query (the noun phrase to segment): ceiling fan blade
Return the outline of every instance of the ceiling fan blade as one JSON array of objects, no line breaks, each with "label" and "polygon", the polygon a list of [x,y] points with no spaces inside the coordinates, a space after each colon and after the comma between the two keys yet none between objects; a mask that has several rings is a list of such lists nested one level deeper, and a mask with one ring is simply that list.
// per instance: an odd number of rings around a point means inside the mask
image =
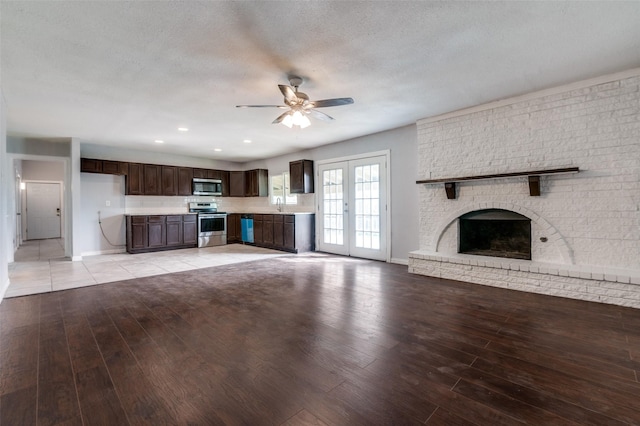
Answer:
[{"label": "ceiling fan blade", "polygon": [[287,111],[276,118],[272,123],[273,124],[277,124],[282,122],[286,116],[290,114],[290,111]]},{"label": "ceiling fan blade", "polygon": [[294,91],[290,86],[284,85],[278,85],[288,104],[295,104],[299,102],[299,100]]},{"label": "ceiling fan blade", "polygon": [[332,99],[328,99],[315,101],[310,102],[313,108],[340,106],[344,105],[353,104],[354,100],[351,98],[336,98]]},{"label": "ceiling fan blade", "polygon": [[334,118],[326,114],[319,111],[313,110],[315,109],[311,109],[304,111],[307,113],[314,117],[314,118],[325,121],[332,121],[335,119]]},{"label": "ceiling fan blade", "polygon": [[274,107],[283,109],[287,109],[289,108],[288,106],[278,105],[236,105],[237,108],[261,108]]}]

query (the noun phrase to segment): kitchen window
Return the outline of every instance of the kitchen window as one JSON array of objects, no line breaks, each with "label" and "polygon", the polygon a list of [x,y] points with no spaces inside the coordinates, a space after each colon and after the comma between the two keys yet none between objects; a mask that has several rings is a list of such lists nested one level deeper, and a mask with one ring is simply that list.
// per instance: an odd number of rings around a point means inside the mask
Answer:
[{"label": "kitchen window", "polygon": [[284,172],[281,174],[273,175],[271,178],[271,204],[276,205],[278,202],[278,197],[281,203],[287,205],[293,205],[297,204],[297,194],[290,194],[290,181],[289,172]]}]

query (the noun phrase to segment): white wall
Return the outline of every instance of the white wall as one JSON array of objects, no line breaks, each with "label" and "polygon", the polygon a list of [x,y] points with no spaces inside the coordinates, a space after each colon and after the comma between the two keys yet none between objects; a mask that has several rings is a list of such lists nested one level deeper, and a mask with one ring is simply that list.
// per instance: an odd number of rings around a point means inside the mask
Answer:
[{"label": "white wall", "polygon": [[[558,168],[576,166],[581,170],[576,174],[542,176],[540,197],[530,197],[526,177],[459,183],[457,200],[447,200],[442,184],[420,186],[420,247],[422,251],[409,266],[416,272],[443,277],[557,295],[640,307],[640,69],[604,77],[425,120],[418,122],[419,173],[423,180]],[[529,217],[532,222],[532,262],[515,262],[509,260],[495,261],[457,254],[457,216],[481,208],[502,208],[515,211]],[[481,261],[492,266],[477,265]]]},{"label": "white wall", "polygon": [[17,137],[7,137],[7,153],[21,155],[52,157],[58,157],[69,158],[71,153],[70,148],[70,138],[50,139],[40,139]]},{"label": "white wall", "polygon": [[0,242],[0,303],[9,285],[8,266],[9,253],[13,252],[13,244],[12,231],[15,227],[14,216],[10,214],[8,206],[13,195],[13,191],[11,191],[12,181],[10,177],[13,173],[13,168],[7,157],[6,124],[6,103],[0,87],[0,235],[3,236]]},{"label": "white wall", "polygon": [[22,179],[25,180],[59,181],[64,181],[64,162],[52,161],[24,160],[22,162]]},{"label": "white wall", "polygon": [[[125,211],[124,176],[81,173],[81,212],[80,217],[75,219],[74,224],[82,235],[79,250],[82,256],[115,252],[123,252],[126,245],[124,215]],[[100,215],[104,232],[109,241],[102,236],[98,221],[98,210]],[[110,206],[106,206],[108,200]]]}]

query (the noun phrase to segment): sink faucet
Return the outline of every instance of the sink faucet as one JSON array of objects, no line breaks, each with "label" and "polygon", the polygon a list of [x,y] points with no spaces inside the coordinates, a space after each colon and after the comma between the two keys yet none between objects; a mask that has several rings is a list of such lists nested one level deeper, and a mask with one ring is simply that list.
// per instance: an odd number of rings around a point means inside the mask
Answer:
[{"label": "sink faucet", "polygon": [[281,198],[279,197],[276,198],[276,202],[277,210],[280,212],[282,212],[282,205]]}]

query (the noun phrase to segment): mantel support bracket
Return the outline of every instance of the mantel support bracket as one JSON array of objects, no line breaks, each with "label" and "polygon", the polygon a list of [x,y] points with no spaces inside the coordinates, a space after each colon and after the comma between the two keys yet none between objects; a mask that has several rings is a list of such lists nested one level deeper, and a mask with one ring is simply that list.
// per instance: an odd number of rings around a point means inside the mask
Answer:
[{"label": "mantel support bracket", "polygon": [[540,196],[540,177],[541,176],[538,175],[534,176],[528,176],[528,179],[530,196]]},{"label": "mantel support bracket", "polygon": [[445,184],[445,188],[447,199],[456,199],[456,183],[454,182],[446,182]]}]

